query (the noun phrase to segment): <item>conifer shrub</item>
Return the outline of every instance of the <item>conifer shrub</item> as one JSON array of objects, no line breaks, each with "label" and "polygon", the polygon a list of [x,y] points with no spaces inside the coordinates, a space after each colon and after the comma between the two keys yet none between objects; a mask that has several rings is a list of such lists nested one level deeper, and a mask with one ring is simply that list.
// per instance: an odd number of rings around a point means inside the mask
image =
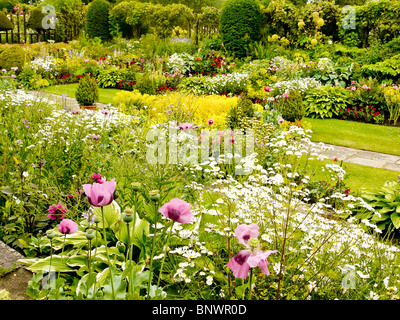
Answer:
[{"label": "conifer shrub", "polygon": [[91,75],[87,73],[84,78],[82,78],[79,82],[78,87],[75,93],[75,96],[77,101],[80,106],[90,106],[94,105],[95,102],[98,102],[99,98],[99,92],[97,83],[95,78],[89,76]]},{"label": "conifer shrub", "polygon": [[223,43],[227,50],[237,57],[240,58],[246,56],[246,50],[250,43],[261,40],[262,15],[260,6],[257,0],[227,0],[225,3],[221,13],[220,24],[220,32],[222,36]]},{"label": "conifer shrub", "polygon": [[110,33],[109,31],[110,27],[109,14],[111,6],[109,2],[105,0],[94,0],[90,5],[87,11],[86,20],[86,27],[85,31],[90,38],[94,38],[96,37],[100,38],[103,42],[107,42],[110,38]]},{"label": "conifer shrub", "polygon": [[287,93],[283,94],[282,98],[280,98],[277,104],[277,111],[281,113],[283,119],[290,122],[300,121],[305,115],[305,108],[303,102],[302,96],[298,91],[294,90],[290,90],[288,94]]}]

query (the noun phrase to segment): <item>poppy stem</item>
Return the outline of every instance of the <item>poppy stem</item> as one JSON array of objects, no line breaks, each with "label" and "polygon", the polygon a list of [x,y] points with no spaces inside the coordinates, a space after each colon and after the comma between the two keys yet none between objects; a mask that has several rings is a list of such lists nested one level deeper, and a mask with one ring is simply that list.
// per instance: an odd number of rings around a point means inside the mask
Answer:
[{"label": "poppy stem", "polygon": [[114,301],[115,299],[115,295],[113,279],[112,266],[111,262],[110,264],[110,259],[108,249],[107,239],[105,225],[104,210],[102,205],[101,209],[102,217],[103,230],[103,234],[105,243],[105,248],[108,262],[110,271],[111,281],[112,297]]},{"label": "poppy stem", "polygon": [[158,201],[155,201],[154,204],[155,208],[154,223],[154,230],[152,246],[152,250],[150,258],[149,275],[148,286],[147,295],[147,299],[150,299],[150,290],[152,278],[153,266],[153,259],[155,247],[156,234],[157,230],[157,213]]},{"label": "poppy stem", "polygon": [[252,276],[253,270],[251,267],[250,271],[249,282],[249,293],[248,300],[251,300],[252,298]]},{"label": "poppy stem", "polygon": [[157,285],[157,287],[159,286],[162,274],[162,272],[164,264],[168,249],[168,244],[173,227],[174,223],[174,220],[171,225],[169,233],[167,235],[166,248],[162,261],[159,274]]}]

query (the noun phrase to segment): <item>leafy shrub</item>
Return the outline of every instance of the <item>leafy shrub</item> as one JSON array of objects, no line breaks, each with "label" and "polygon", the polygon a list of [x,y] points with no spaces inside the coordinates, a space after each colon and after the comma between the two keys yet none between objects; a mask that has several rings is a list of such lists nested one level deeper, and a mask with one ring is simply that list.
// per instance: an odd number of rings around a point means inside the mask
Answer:
[{"label": "leafy shrub", "polygon": [[298,91],[294,90],[290,90],[287,97],[280,98],[276,105],[276,109],[281,113],[284,120],[291,122],[299,121],[303,118],[305,114],[305,110],[302,97]]},{"label": "leafy shrub", "polygon": [[109,28],[110,27],[109,20],[109,16],[110,4],[105,0],[94,0],[90,5],[88,9],[86,19],[86,31],[87,35],[91,38],[98,37],[105,42],[110,39]]},{"label": "leafy shrub", "polygon": [[[361,78],[358,82],[351,85],[352,86],[347,88],[352,92],[351,100],[354,107],[366,107],[371,106],[377,109],[381,113],[387,113],[386,105],[387,105],[384,94],[384,87],[375,79],[371,78],[367,79]],[[353,89],[356,88],[356,90]]]},{"label": "leafy shrub", "polygon": [[98,101],[99,97],[98,85],[97,84],[96,79],[92,77],[91,78],[89,74],[86,74],[84,78],[82,78],[79,82],[78,87],[75,93],[75,96],[78,103],[83,106],[91,106],[96,102]]},{"label": "leafy shrub", "polygon": [[258,41],[261,37],[261,29],[262,17],[259,4],[256,0],[227,0],[225,3],[221,13],[220,30],[225,47],[236,57],[244,57],[246,54],[246,49],[251,42]]},{"label": "leafy shrub", "polygon": [[13,29],[13,25],[6,15],[2,12],[0,10],[0,30],[3,31],[7,30],[11,30]]},{"label": "leafy shrub", "polygon": [[22,70],[24,66],[25,62],[25,55],[24,51],[20,46],[16,45],[12,45],[0,54],[0,68],[3,69],[9,70],[13,67],[18,67],[18,69],[15,73],[20,73]]},{"label": "leafy shrub", "polygon": [[321,86],[323,87],[316,88],[310,91],[306,96],[304,100],[305,108],[305,115],[314,118],[332,118],[335,114],[337,117],[340,111],[346,109],[348,102],[349,94],[348,90],[339,87]]},{"label": "leafy shrub", "polygon": [[[11,0],[0,0],[0,11],[12,12],[15,5],[15,2]],[[6,10],[3,10],[4,9]]]}]

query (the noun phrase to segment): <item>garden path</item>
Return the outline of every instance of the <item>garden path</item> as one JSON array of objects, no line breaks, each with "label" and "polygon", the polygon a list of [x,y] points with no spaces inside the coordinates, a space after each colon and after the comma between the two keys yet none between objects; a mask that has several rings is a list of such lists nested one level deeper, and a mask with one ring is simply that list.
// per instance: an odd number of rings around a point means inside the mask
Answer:
[{"label": "garden path", "polygon": [[[340,146],[325,144],[323,145],[333,147],[333,150],[327,150],[326,156],[331,159],[337,158],[339,162],[341,161],[378,168],[381,168],[400,172],[400,156],[386,154]],[[41,91],[39,92],[32,92],[36,95],[54,99],[57,103],[64,104],[71,108],[80,108],[75,98],[67,97],[64,103],[62,96]],[[100,108],[106,107],[107,105],[100,103],[95,104]],[[321,151],[318,144],[315,144],[316,151]]]},{"label": "garden path", "polygon": [[[357,164],[378,168],[386,169],[400,172],[400,156],[392,155],[370,151],[363,150],[340,146],[325,144],[323,145],[333,147],[333,150],[328,150],[325,155],[332,160],[336,158],[340,163],[340,161]],[[316,143],[315,148],[316,150],[320,149]]]}]

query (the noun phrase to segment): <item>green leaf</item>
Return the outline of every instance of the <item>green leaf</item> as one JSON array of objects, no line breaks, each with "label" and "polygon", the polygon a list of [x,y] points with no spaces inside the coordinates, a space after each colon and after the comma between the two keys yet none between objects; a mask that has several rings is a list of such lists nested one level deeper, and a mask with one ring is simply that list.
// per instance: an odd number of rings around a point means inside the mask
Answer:
[{"label": "green leaf", "polygon": [[114,275],[112,278],[115,296],[113,298],[111,282],[111,278],[110,277],[108,283],[104,286],[103,290],[104,294],[104,298],[107,300],[113,300],[111,299],[120,300],[124,300],[126,296],[126,292],[127,284],[126,280],[122,278],[122,275]]},{"label": "green leaf", "polygon": [[67,256],[63,257],[57,255],[53,255],[51,261],[51,267],[50,264],[50,256],[43,259],[20,259],[18,262],[22,264],[26,264],[27,263],[29,264],[30,260],[37,260],[33,263],[29,266],[25,268],[32,272],[37,273],[42,271],[47,272],[51,271],[58,272],[71,272],[75,271],[75,269],[68,265],[67,262],[68,257]]},{"label": "green leaf", "polygon": [[396,212],[395,212],[393,213],[392,213],[391,217],[391,221],[392,221],[396,229],[400,228],[400,213]]},{"label": "green leaf", "polygon": [[[106,206],[103,207],[104,219],[105,219],[106,227],[111,228],[111,226],[119,220],[122,219],[122,216],[120,207],[117,202],[113,201],[110,205]],[[102,219],[102,212],[101,207],[95,207],[93,211],[94,214],[98,217]],[[103,225],[101,220],[100,224],[99,222],[99,226],[101,229]]]}]

